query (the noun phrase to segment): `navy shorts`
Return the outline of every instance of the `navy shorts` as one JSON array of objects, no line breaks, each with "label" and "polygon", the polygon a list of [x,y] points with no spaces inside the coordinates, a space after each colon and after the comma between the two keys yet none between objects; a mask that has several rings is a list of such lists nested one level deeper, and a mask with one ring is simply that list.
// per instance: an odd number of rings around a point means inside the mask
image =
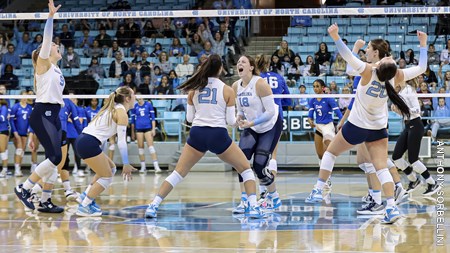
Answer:
[{"label": "navy shorts", "polygon": [[151,129],[153,128],[148,128],[144,129],[136,129],[136,132],[141,133],[145,133],[153,130]]},{"label": "navy shorts", "polygon": [[345,140],[349,143],[353,145],[356,145],[365,142],[373,142],[381,139],[388,138],[388,134],[386,129],[374,130],[364,129],[357,126],[347,121],[342,128],[342,134]]},{"label": "navy shorts", "polygon": [[74,145],[76,151],[80,158],[85,159],[91,158],[96,156],[102,153],[102,151],[101,146],[100,148],[101,143],[97,138],[93,136],[88,134],[82,133],[77,138]]},{"label": "navy shorts", "polygon": [[195,126],[191,128],[187,142],[189,145],[198,151],[203,153],[207,151],[211,151],[213,153],[217,154],[221,154],[227,150],[232,143],[231,139],[226,128],[217,127]]}]

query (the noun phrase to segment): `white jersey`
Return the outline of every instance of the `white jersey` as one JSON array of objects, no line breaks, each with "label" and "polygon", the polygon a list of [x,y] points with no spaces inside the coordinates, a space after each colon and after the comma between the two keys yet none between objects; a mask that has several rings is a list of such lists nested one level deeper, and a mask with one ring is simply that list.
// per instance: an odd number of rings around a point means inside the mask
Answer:
[{"label": "white jersey", "polygon": [[36,82],[36,103],[44,103],[59,104],[64,105],[63,98],[62,94],[64,89],[65,84],[65,80],[60,69],[55,65],[51,64],[51,66],[47,72],[41,75],[35,74]]},{"label": "white jersey", "polygon": [[[253,76],[248,85],[244,88],[241,84],[242,84],[242,80],[238,80],[237,97],[237,103],[239,103],[241,110],[243,110],[245,118],[249,121],[253,121],[263,114],[265,111],[263,104],[260,97],[256,93],[256,83],[261,77],[257,76]],[[279,110],[278,105],[273,102],[273,106],[275,107],[275,115],[269,120],[255,126],[251,127],[255,132],[259,133],[263,133],[268,131],[272,129],[276,122],[278,118]]]},{"label": "white jersey", "polygon": [[402,89],[399,93],[403,98],[406,104],[409,108],[410,114],[411,114],[409,119],[405,118],[405,120],[413,120],[413,119],[421,117],[420,113],[421,113],[420,105],[417,97],[410,95],[415,95],[417,94],[415,89],[409,85],[406,85],[406,87]]},{"label": "white jersey", "polygon": [[[376,74],[376,70],[375,67],[372,71],[372,77],[370,81],[367,85],[358,84],[354,104],[349,116],[348,121],[357,126],[364,129],[375,130],[383,129],[387,127],[388,117],[388,112],[387,103],[388,97],[384,82],[379,81]],[[395,80],[391,78],[390,82],[393,86]]]},{"label": "white jersey", "polygon": [[199,126],[220,127],[225,128],[227,127],[226,118],[226,109],[227,105],[224,99],[224,95],[223,91],[225,84],[220,80],[216,78],[208,78],[208,83],[204,88],[200,90],[196,90],[193,97],[193,102],[195,110],[194,120],[193,118],[192,126]]},{"label": "white jersey", "polygon": [[[91,135],[95,137],[103,144],[111,137],[117,134],[117,123],[112,120],[111,118],[111,124],[109,125],[108,126],[110,117],[112,117],[112,114],[107,111],[100,115],[99,114],[97,119],[90,122],[87,127],[83,129],[83,133]],[[121,104],[116,104],[115,109],[121,108],[125,110],[125,107]]]}]

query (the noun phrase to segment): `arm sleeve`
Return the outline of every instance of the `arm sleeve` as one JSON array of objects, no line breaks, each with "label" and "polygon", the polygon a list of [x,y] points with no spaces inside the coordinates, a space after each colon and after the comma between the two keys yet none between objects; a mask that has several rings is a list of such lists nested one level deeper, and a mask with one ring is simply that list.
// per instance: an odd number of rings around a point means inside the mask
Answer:
[{"label": "arm sleeve", "polygon": [[314,119],[314,107],[312,102],[313,100],[312,98],[310,101],[309,99],[308,105],[309,103],[309,107],[308,116],[309,118]]},{"label": "arm sleeve", "polygon": [[228,125],[233,126],[236,124],[235,106],[227,106],[226,111],[226,121]]},{"label": "arm sleeve", "polygon": [[[360,74],[354,70],[348,63],[346,66],[346,73],[351,76],[357,76]],[[358,54],[357,54],[353,52],[352,53],[353,55],[359,59],[360,59]]]},{"label": "arm sleeve", "polygon": [[125,165],[129,164],[128,157],[128,152],[126,138],[126,134],[127,126],[121,125],[117,125],[118,146],[122,159],[123,165]]},{"label": "arm sleeve", "polygon": [[336,114],[338,116],[339,120],[341,119],[343,115],[342,114],[334,99],[332,98],[329,99],[329,104],[332,109]]},{"label": "arm sleeve", "polygon": [[150,115],[151,121],[155,121],[155,112],[153,107],[151,103],[149,105]]},{"label": "arm sleeve", "polygon": [[17,110],[17,106],[15,105],[14,105],[11,111],[10,118],[11,131],[14,133],[15,132],[17,132],[17,129],[15,125],[15,122]]},{"label": "arm sleeve", "polygon": [[407,81],[412,79],[418,76],[426,71],[427,65],[427,48],[423,47],[421,47],[420,50],[419,62],[418,66],[416,66],[405,69],[402,70],[404,74],[404,81]]},{"label": "arm sleeve", "polygon": [[43,59],[47,59],[49,58],[52,44],[53,30],[53,18],[48,18],[45,25],[43,39],[42,47],[39,54],[39,57]]},{"label": "arm sleeve", "polygon": [[257,118],[253,121],[254,125],[257,125],[268,121],[274,116],[276,112],[276,108],[273,95],[268,95],[270,96],[261,97],[261,99],[263,106],[265,110],[263,114],[262,114]]},{"label": "arm sleeve", "polygon": [[186,120],[190,123],[192,123],[195,115],[195,107],[192,105],[187,104],[187,109]]},{"label": "arm sleeve", "polygon": [[343,58],[348,64],[346,65],[350,65],[357,73],[361,73],[365,70],[366,64],[359,59],[353,55],[349,48],[345,45],[341,38],[339,38],[336,42],[335,40],[336,47]]}]

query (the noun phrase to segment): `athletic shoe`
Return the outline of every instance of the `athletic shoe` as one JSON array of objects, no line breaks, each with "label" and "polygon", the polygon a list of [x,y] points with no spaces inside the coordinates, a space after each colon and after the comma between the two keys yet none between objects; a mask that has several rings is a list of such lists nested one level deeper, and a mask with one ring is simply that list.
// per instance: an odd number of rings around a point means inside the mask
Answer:
[{"label": "athletic shoe", "polygon": [[40,203],[40,198],[37,193],[31,193],[30,200],[30,201],[37,204]]},{"label": "athletic shoe", "polygon": [[373,202],[363,206],[363,207],[357,210],[357,213],[363,215],[380,215],[384,213],[384,206],[376,203],[377,202]]},{"label": "athletic shoe", "polygon": [[421,183],[419,179],[418,180],[417,178],[415,182],[410,182],[406,191],[408,192],[406,193],[411,193],[416,190],[417,186],[421,184],[419,183]]},{"label": "athletic shoe", "polygon": [[245,214],[247,215],[245,216],[255,219],[261,219],[267,217],[266,213],[264,213],[262,209],[258,206],[250,206]]},{"label": "athletic shoe", "polygon": [[77,209],[76,215],[80,216],[89,217],[95,217],[100,216],[102,215],[102,211],[97,209],[98,208],[93,207],[92,203],[86,206],[82,206],[81,203],[78,207],[78,211]]},{"label": "athletic shoe", "polygon": [[[81,204],[86,196],[86,194],[84,191],[81,195],[80,193],[76,199],[76,203],[77,201],[80,205]],[[98,204],[96,204],[95,198],[91,203],[92,207],[98,211],[102,212],[101,211],[100,205],[99,207]]]},{"label": "athletic shoe", "polygon": [[282,205],[282,203],[279,197],[273,198],[269,193],[261,204],[260,206],[265,209],[272,210],[274,210],[278,208]]},{"label": "athletic shoe", "polygon": [[154,167],[155,173],[162,173],[163,171],[159,166],[158,164],[154,164]]},{"label": "athletic shoe", "polygon": [[246,198],[245,200],[241,200],[240,204],[235,208],[233,209],[232,213],[235,214],[244,214],[247,206],[246,203]]},{"label": "athletic shoe", "polygon": [[362,196],[362,202],[369,204],[370,203],[374,202],[373,198],[370,194],[370,192],[368,192],[367,195],[366,194],[363,198]]},{"label": "athletic shoe", "polygon": [[157,214],[158,206],[154,205],[155,204],[150,204],[147,208],[145,212],[145,218],[156,218],[157,216]]},{"label": "athletic shoe", "polygon": [[436,183],[434,184],[428,184],[426,191],[422,194],[425,196],[431,196],[436,193],[441,189],[441,186]]},{"label": "athletic shoe", "polygon": [[6,178],[7,174],[7,169],[2,169],[2,171],[0,173],[0,178]]},{"label": "athletic shoe", "polygon": [[331,191],[332,189],[332,183],[330,178],[329,177],[324,186],[324,189],[322,190],[327,191]]},{"label": "athletic shoe", "polygon": [[141,170],[140,168],[139,173],[143,174],[146,173],[147,170],[146,167],[141,167]]},{"label": "athletic shoe", "polygon": [[77,175],[79,177],[85,177],[86,176],[83,170],[78,170]]},{"label": "athletic shoe", "polygon": [[397,204],[398,204],[406,197],[408,197],[408,194],[406,190],[401,187],[396,186],[395,189],[394,196],[396,205]]},{"label": "athletic shoe", "polygon": [[39,208],[37,209],[39,212],[46,213],[60,213],[64,212],[64,208],[57,206],[52,203],[51,199],[48,199],[47,201],[43,203],[41,201],[39,204]]},{"label": "athletic shoe", "polygon": [[262,206],[265,201],[266,195],[267,197],[268,192],[269,191],[265,190],[264,191],[260,193],[260,196],[258,201],[258,205],[261,206]]},{"label": "athletic shoe", "polygon": [[17,177],[23,177],[23,173],[22,173],[21,169],[17,169],[19,170],[15,170],[14,176]]},{"label": "athletic shoe", "polygon": [[305,200],[306,203],[321,203],[323,200],[322,191],[321,189],[313,188],[312,192],[311,193]]},{"label": "athletic shoe", "polygon": [[78,195],[79,195],[78,193],[71,190],[67,191],[65,191],[65,194],[67,201],[77,201]]},{"label": "athletic shoe", "polygon": [[398,206],[392,206],[394,207],[387,208],[383,219],[382,222],[383,223],[387,224],[391,224],[398,220],[401,216],[400,212],[397,207]]},{"label": "athletic shoe", "polygon": [[33,210],[35,210],[35,207],[33,203],[30,199],[31,195],[31,190],[27,190],[23,189],[23,185],[21,184],[14,188],[14,191],[17,196],[26,209]]}]

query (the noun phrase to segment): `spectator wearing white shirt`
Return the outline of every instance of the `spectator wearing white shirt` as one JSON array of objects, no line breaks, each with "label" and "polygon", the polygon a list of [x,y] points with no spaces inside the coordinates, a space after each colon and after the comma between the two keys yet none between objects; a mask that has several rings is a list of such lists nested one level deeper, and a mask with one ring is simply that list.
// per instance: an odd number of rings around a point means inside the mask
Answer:
[{"label": "spectator wearing white shirt", "polygon": [[444,49],[441,51],[440,58],[441,63],[448,64],[449,64],[450,60],[450,51],[449,53],[450,45],[450,38],[448,41],[447,39],[447,44],[446,49]]},{"label": "spectator wearing white shirt", "polygon": [[187,54],[186,53],[183,57],[183,63],[177,65],[175,69],[175,71],[180,78],[186,77],[187,78],[193,75],[194,71],[194,65],[190,63],[189,62],[190,56]]}]

